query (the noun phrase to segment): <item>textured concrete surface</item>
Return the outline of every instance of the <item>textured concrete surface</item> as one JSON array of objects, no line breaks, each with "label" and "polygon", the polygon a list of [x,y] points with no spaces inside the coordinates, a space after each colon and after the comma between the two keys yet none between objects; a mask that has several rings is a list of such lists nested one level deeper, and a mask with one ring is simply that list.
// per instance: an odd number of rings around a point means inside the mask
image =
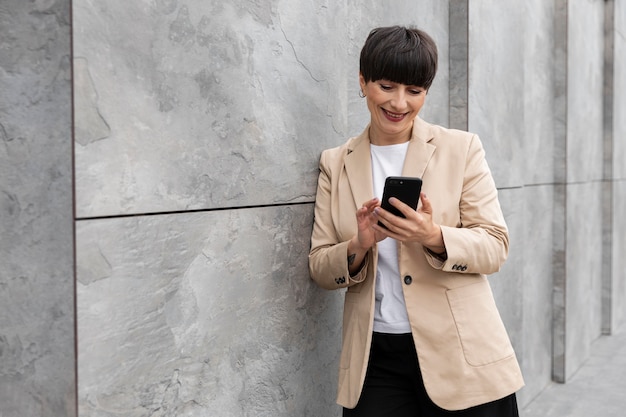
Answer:
[{"label": "textured concrete surface", "polygon": [[[614,21],[613,25],[615,29],[613,36],[614,40],[614,64],[613,81],[614,91],[626,91],[626,60],[620,58],[626,56],[626,3],[623,1],[616,1],[614,5]],[[626,114],[626,101],[621,94],[615,94],[613,100],[613,133],[614,141],[612,150],[616,161],[613,165],[613,177],[622,180],[626,179],[626,164],[618,162],[621,161],[626,161],[626,141],[621,138],[626,137],[626,123],[624,123],[622,115]]]},{"label": "textured concrete surface", "polygon": [[[567,112],[567,179],[569,183],[580,182],[597,181],[602,178],[603,146],[603,121],[602,114],[603,92],[603,73],[604,1],[568,1],[567,86],[567,97],[568,101]],[[584,88],[578,87],[582,81]]]},{"label": "textured concrete surface", "polygon": [[602,231],[601,185],[598,181],[579,184],[569,184],[567,194],[567,261],[566,270],[567,278],[565,291],[566,295],[565,344],[565,378],[569,378],[586,360],[591,352],[591,343],[601,335],[601,304],[602,294],[601,265]]},{"label": "textured concrete surface", "polygon": [[[623,263],[626,252],[626,232],[620,232],[626,230],[626,217],[622,214],[626,205],[626,157],[626,123],[623,115],[626,115],[626,101],[622,94],[615,94],[613,104],[613,145],[611,151],[614,157],[613,172],[612,176],[615,180],[613,187],[613,252],[612,261],[614,301],[612,305],[612,322],[615,327],[626,323],[626,299],[626,281],[622,272],[624,270]],[[621,57],[626,57],[626,15],[626,2],[617,0],[614,5],[614,60],[613,85],[614,91],[626,91],[626,60]]]},{"label": "textured concrete surface", "polygon": [[311,200],[315,191],[318,148],[330,146],[346,135],[345,94],[346,60],[339,59],[349,27],[331,27],[331,16],[346,15],[338,6],[310,2],[294,8],[278,1],[190,2],[156,2],[140,3],[115,0],[100,3],[74,2],[74,43],[77,97],[85,105],[77,114],[76,180],[78,217],[83,217],[205,208],[219,208]]},{"label": "textured concrete surface", "polygon": [[520,404],[525,404],[537,395],[552,378],[552,313],[553,282],[552,278],[553,262],[552,210],[554,203],[554,188],[549,185],[524,187],[522,211],[521,234],[512,247],[514,258],[518,258],[523,275],[515,274],[521,291],[511,296],[520,296],[523,300],[521,343],[516,347],[525,378],[526,385],[519,393]]},{"label": "textured concrete surface", "polygon": [[613,222],[614,232],[612,242],[612,270],[613,274],[612,285],[612,307],[611,311],[613,327],[626,326],[626,314],[624,307],[626,304],[626,279],[624,279],[624,260],[626,257],[626,233],[616,232],[622,230],[626,230],[626,217],[621,214],[626,206],[626,178],[613,182],[613,203],[614,211]]},{"label": "textured concrete surface", "polygon": [[70,41],[69,0],[26,2],[15,0],[6,0],[0,6],[0,417],[75,416],[73,257],[71,145],[71,78],[69,51]]},{"label": "textured concrete surface", "polygon": [[339,351],[342,295],[318,289],[307,275],[307,258],[312,206],[308,204],[279,208],[266,208],[86,221],[79,221],[77,231],[77,282],[79,411],[84,416],[202,416],[208,412],[223,416],[337,416],[338,408],[334,402]]},{"label": "textured concrete surface", "polygon": [[[514,158],[524,155],[524,118],[524,101],[518,91],[525,91],[523,68],[523,58],[524,37],[517,34],[526,32],[522,21],[524,2],[489,0],[469,3],[469,101],[468,130],[477,133],[483,140],[493,174],[498,187],[511,187],[523,185],[522,176],[525,170],[523,164],[514,162]],[[496,32],[500,36],[492,36]]]},{"label": "textured concrete surface", "polygon": [[[602,188],[599,182],[602,178],[603,150],[602,85],[604,1],[590,2],[568,2],[567,88],[567,157],[566,176],[568,185],[566,195],[566,281],[564,290],[566,299],[566,316],[564,324],[565,358],[564,379],[569,378],[589,356],[591,342],[601,334],[602,327],[601,318],[602,280],[601,269],[602,251]],[[584,80],[585,91],[577,86]]]},{"label": "textured concrete surface", "polygon": [[[522,149],[523,161],[518,157],[514,157],[515,164],[521,165],[522,169],[521,175],[524,186],[533,187],[537,185],[553,185],[555,172],[555,99],[553,91],[555,84],[554,58],[555,14],[555,2],[539,0],[523,1],[522,17],[523,31],[523,94],[521,94],[524,103],[522,116],[523,126]],[[546,215],[549,211],[549,204],[544,207],[542,215]]]},{"label": "textured concrete surface", "polygon": [[520,295],[522,291],[522,281],[516,278],[523,273],[524,263],[522,255],[525,215],[523,208],[525,202],[517,197],[517,190],[499,190],[499,197],[510,233],[510,255],[500,272],[490,277],[493,292],[500,312],[516,352],[521,352],[521,345],[524,337],[522,323],[523,303],[524,299]]}]

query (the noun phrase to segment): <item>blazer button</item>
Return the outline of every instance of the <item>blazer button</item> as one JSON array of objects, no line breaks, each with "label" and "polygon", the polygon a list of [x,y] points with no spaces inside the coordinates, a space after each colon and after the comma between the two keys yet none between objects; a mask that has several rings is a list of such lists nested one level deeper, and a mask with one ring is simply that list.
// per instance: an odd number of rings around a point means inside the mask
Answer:
[{"label": "blazer button", "polygon": [[404,277],[404,282],[406,285],[410,285],[412,282],[412,277],[409,275],[408,275]]}]

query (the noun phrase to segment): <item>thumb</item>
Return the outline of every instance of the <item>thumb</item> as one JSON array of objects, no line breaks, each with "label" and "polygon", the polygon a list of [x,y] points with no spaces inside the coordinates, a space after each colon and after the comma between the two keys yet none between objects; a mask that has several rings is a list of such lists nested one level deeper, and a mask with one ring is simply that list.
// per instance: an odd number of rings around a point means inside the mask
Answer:
[{"label": "thumb", "polygon": [[421,211],[425,213],[432,214],[432,206],[430,201],[428,197],[427,197],[425,193],[421,192],[420,195],[420,199],[422,203]]}]

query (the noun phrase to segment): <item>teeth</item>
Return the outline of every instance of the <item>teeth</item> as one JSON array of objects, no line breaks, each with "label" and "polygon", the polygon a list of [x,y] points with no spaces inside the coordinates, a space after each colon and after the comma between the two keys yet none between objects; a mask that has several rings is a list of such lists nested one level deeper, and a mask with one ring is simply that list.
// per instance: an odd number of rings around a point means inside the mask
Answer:
[{"label": "teeth", "polygon": [[399,114],[390,112],[384,109],[383,109],[387,115],[388,114],[390,117],[398,119],[403,118],[404,114]]}]

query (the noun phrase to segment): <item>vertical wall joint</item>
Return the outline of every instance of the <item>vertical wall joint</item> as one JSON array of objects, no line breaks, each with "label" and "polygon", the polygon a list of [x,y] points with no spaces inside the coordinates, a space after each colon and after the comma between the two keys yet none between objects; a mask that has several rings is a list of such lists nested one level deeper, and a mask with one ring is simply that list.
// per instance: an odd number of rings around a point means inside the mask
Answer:
[{"label": "vertical wall joint", "polygon": [[567,213],[567,107],[568,23],[568,0],[555,0],[554,43],[554,89],[555,117],[554,132],[555,136],[554,173],[554,180],[555,186],[554,195],[553,232],[554,245],[553,254],[553,319],[552,376],[554,381],[564,383],[566,379],[567,284],[567,229],[566,225]]},{"label": "vertical wall joint", "polygon": [[602,195],[602,215],[603,219],[602,242],[602,334],[612,334],[612,314],[613,272],[612,263],[613,241],[613,129],[614,79],[614,0],[605,0],[604,11],[604,51],[603,74],[603,172]]},{"label": "vertical wall joint", "polygon": [[469,34],[469,0],[450,0],[449,5],[449,104],[449,127],[464,130],[468,130],[468,50],[469,44],[468,40]]}]

